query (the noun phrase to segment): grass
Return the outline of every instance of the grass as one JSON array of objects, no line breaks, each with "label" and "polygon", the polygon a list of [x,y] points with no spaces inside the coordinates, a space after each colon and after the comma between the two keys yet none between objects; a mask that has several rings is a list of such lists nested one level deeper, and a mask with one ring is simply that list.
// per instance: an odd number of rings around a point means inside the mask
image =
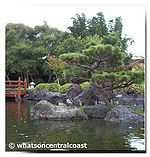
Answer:
[{"label": "grass", "polygon": [[139,108],[136,108],[132,106],[124,106],[127,108],[131,108],[132,109],[137,113],[143,114],[144,112],[145,111]]},{"label": "grass", "polygon": [[144,112],[144,110],[137,108],[134,110],[138,113],[143,114]]}]

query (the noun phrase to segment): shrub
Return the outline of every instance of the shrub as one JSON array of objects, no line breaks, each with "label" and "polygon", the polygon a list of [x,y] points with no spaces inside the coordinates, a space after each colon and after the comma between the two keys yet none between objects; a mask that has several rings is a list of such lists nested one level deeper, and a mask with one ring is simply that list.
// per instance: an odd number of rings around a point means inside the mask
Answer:
[{"label": "shrub", "polygon": [[68,83],[60,87],[60,93],[66,93],[69,86],[73,84],[72,83]]},{"label": "shrub", "polygon": [[47,89],[53,92],[58,92],[59,91],[58,84],[56,83],[40,83],[42,84],[38,84],[35,88],[35,89],[39,88],[43,89]]},{"label": "shrub", "polygon": [[137,84],[132,84],[131,86],[124,88],[124,92],[129,93],[144,93],[144,84],[141,85]]},{"label": "shrub", "polygon": [[35,88],[27,88],[27,91],[31,91],[35,90]]},{"label": "shrub", "polygon": [[83,90],[87,90],[89,88],[90,84],[89,82],[84,82],[80,84],[80,85],[82,89]]},{"label": "shrub", "polygon": [[43,89],[47,89],[45,87],[50,83],[42,83],[38,84],[35,88],[35,89],[39,88]]},{"label": "shrub", "polygon": [[53,92],[58,92],[59,91],[59,87],[57,83],[50,83],[44,87],[46,88],[44,89],[47,89]]},{"label": "shrub", "polygon": [[138,84],[133,84],[128,87],[126,87],[121,89],[113,90],[116,91],[123,91],[129,94],[132,93],[144,93],[144,83],[140,85]]}]

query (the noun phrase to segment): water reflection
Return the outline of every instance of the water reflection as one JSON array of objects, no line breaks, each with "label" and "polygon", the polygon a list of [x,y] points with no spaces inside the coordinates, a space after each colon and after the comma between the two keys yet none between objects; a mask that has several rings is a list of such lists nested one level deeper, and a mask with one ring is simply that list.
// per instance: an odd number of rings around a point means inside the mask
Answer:
[{"label": "water reflection", "polygon": [[[137,150],[145,150],[144,135],[144,127],[143,123],[138,124],[120,123],[121,124],[108,122],[98,119],[78,120],[70,121],[66,121],[40,120],[32,120],[30,117],[30,107],[34,104],[27,102],[6,102],[6,128],[7,134],[6,139],[6,143],[15,142],[15,143],[32,142],[37,143],[41,142],[50,143],[68,143],[66,142],[75,143],[82,143],[86,142],[88,146],[88,150],[132,150],[132,151]],[[5,148],[7,149],[7,144]]]},{"label": "water reflection", "polygon": [[27,118],[27,107],[26,103],[22,102],[8,101],[6,104],[6,116],[7,118],[11,118],[12,120],[16,120],[20,121],[28,119]]}]

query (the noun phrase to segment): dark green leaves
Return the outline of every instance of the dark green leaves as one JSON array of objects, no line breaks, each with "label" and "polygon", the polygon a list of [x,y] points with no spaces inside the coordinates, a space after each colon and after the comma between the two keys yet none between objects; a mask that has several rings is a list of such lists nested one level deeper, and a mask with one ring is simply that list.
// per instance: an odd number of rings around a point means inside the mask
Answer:
[{"label": "dark green leaves", "polygon": [[60,58],[61,60],[71,62],[69,61],[79,62],[83,61],[88,60],[88,57],[86,55],[79,53],[66,53],[68,54],[64,54],[60,55]]}]

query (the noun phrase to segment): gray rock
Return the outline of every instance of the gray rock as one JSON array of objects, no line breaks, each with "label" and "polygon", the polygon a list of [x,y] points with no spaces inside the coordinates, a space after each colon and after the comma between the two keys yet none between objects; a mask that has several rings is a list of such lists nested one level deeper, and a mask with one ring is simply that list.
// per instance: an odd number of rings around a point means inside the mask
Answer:
[{"label": "gray rock", "polygon": [[128,94],[124,92],[114,92],[113,95],[113,100],[114,104],[119,105],[128,106],[132,106],[137,108],[144,109],[144,95],[139,93],[136,93]]},{"label": "gray rock", "polygon": [[104,118],[105,117],[107,112],[108,112],[108,107],[106,105],[102,104],[98,104],[93,106],[86,106],[88,107],[84,108],[84,112],[90,117],[95,118]]},{"label": "gray rock", "polygon": [[[77,96],[72,99],[71,98],[72,103],[76,106],[81,106],[85,105],[88,106],[92,106],[98,103],[102,103],[102,100],[98,92],[98,89],[92,85],[90,85],[88,89],[82,92]],[[107,98],[109,100],[111,95],[109,90],[105,91],[104,91]]]},{"label": "gray rock", "polygon": [[68,99],[72,100],[73,99],[82,92],[82,89],[80,85],[76,84],[73,84],[69,86],[67,90],[66,97]]},{"label": "gray rock", "polygon": [[[94,87],[96,86],[90,85],[89,88],[94,94],[97,98],[98,96],[99,101],[101,101],[101,98],[98,92],[98,88]],[[109,89],[105,90],[103,90],[105,95],[108,100],[110,100],[111,96],[111,90]],[[103,82],[105,83],[99,85],[103,88],[105,88],[110,86],[110,83],[107,82]]]},{"label": "gray rock", "polygon": [[89,89],[84,91],[74,98],[73,97],[72,101],[75,106],[83,106],[84,105],[89,106],[90,105],[91,106],[96,104],[94,103],[99,101],[99,100],[97,96],[95,95],[91,89],[90,87]]},{"label": "gray rock", "polygon": [[144,114],[141,114],[137,113],[132,109],[127,108],[121,105],[118,105],[118,106],[114,108],[106,114],[105,120],[117,122],[122,122],[120,121],[127,122],[143,122],[144,120]]},{"label": "gray rock", "polygon": [[62,94],[57,92],[51,92],[48,90],[46,90],[38,88],[36,90],[29,92],[27,96],[26,97],[27,100],[37,100],[35,101],[43,100],[47,100],[47,101],[52,103],[54,104],[58,104],[60,102],[65,102],[66,100],[66,94]]},{"label": "gray rock", "polygon": [[66,105],[62,103],[61,103],[57,106],[58,105],[54,105],[45,100],[43,100],[39,102],[30,109],[30,116],[33,118],[39,118],[56,119],[70,119],[79,118],[83,119],[87,118],[87,116],[84,112],[84,111],[79,109],[75,107],[71,107]]}]

